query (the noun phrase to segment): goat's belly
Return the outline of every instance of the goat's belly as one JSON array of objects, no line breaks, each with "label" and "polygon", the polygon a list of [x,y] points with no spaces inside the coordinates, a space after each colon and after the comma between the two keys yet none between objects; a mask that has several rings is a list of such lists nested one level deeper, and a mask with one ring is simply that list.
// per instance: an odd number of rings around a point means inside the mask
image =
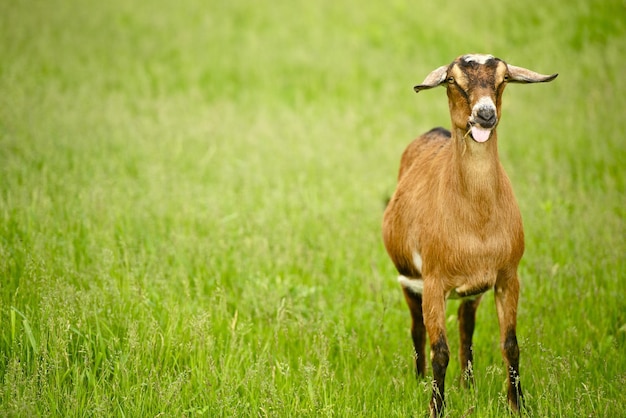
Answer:
[{"label": "goat's belly", "polygon": [[447,236],[435,245],[431,242],[427,248],[422,248],[419,252],[415,246],[411,253],[404,256],[405,264],[412,264],[411,268],[399,269],[401,275],[398,279],[399,283],[406,289],[417,294],[423,294],[424,280],[439,280],[448,299],[475,298],[495,287],[499,272],[516,264],[521,256],[521,252],[517,253],[514,249],[516,241],[501,236],[493,235],[486,239],[482,239],[474,235],[467,234],[453,238]]},{"label": "goat's belly", "polygon": [[[432,276],[429,280],[440,280],[447,298],[451,299],[468,298],[474,298],[493,288],[496,282],[500,262],[495,261],[500,257],[494,257],[492,252],[486,258],[484,254],[466,254],[462,257],[458,257],[447,260],[437,259],[436,276]],[[417,277],[399,276],[398,281],[405,289],[417,294],[423,294],[424,285],[422,273],[424,261],[418,251],[413,251],[412,256],[414,270],[420,273]]]},{"label": "goat's belly", "polygon": [[448,297],[453,299],[477,296],[491,289],[495,286],[499,270],[508,263],[506,261],[509,257],[504,254],[497,254],[491,251],[484,254],[467,254],[463,257],[457,258],[446,263],[442,263],[439,270],[443,275],[442,280]]},{"label": "goat's belly", "polygon": [[446,296],[451,299],[476,297],[491,289],[495,286],[497,275],[495,271],[493,272],[485,272],[481,274],[474,275],[467,277],[467,276],[456,278],[454,287]]},{"label": "goat's belly", "polygon": [[[454,287],[446,292],[446,299],[474,299],[491,289],[495,286],[495,273],[490,277],[474,278],[470,280],[465,279],[463,284],[457,287]],[[424,282],[423,278],[412,278],[400,275],[398,278],[398,282],[402,285],[402,287],[416,294],[422,295],[424,288]]]}]

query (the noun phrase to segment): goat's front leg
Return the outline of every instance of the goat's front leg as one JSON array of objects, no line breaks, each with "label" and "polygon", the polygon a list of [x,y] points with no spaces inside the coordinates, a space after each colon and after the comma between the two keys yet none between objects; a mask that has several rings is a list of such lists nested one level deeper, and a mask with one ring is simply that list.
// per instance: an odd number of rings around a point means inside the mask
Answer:
[{"label": "goat's front leg", "polygon": [[445,398],[444,393],[446,371],[449,360],[449,349],[447,341],[445,323],[445,294],[439,281],[435,278],[430,278],[424,277],[423,306],[424,322],[431,345],[431,362],[433,373],[433,390],[430,405],[430,413],[431,417],[438,417],[443,416],[444,402]]},{"label": "goat's front leg", "polygon": [[473,367],[473,353],[472,342],[475,325],[475,321],[476,311],[481,299],[481,295],[475,299],[467,299],[462,301],[458,310],[458,314],[460,337],[460,348],[461,380],[461,384],[465,387],[474,384]]},{"label": "goat's front leg", "polygon": [[425,351],[426,333],[422,310],[422,296],[413,292],[409,289],[403,288],[405,298],[410,310],[412,319],[411,332],[415,353],[415,365],[416,377],[420,378],[425,375],[426,364]]},{"label": "goat's front leg", "polygon": [[516,321],[519,292],[519,284],[517,273],[513,272],[512,274],[499,277],[495,287],[495,299],[500,329],[500,336],[502,353],[507,367],[508,381],[508,401],[510,408],[517,413],[523,406],[523,398],[519,373],[519,349],[516,334]]}]

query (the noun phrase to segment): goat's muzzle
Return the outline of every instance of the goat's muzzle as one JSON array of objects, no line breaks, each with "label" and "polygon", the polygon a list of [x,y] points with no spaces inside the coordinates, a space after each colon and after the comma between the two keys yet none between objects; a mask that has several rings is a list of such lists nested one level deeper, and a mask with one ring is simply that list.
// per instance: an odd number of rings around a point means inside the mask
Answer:
[{"label": "goat's muzzle", "polygon": [[480,143],[485,142],[490,138],[491,132],[495,127],[498,121],[496,109],[493,101],[489,98],[483,97],[473,106],[471,115],[468,122],[468,132],[475,141]]},{"label": "goat's muzzle", "polygon": [[497,121],[496,113],[494,108],[490,106],[481,106],[477,111],[473,121],[486,129],[490,129],[494,127]]}]

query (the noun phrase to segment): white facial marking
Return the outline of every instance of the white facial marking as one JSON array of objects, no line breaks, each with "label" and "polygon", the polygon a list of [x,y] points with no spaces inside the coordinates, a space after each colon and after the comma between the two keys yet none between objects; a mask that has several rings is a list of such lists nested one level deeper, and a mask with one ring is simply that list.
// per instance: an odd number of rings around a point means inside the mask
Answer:
[{"label": "white facial marking", "polygon": [[398,281],[402,286],[404,288],[416,294],[420,295],[424,294],[423,293],[424,284],[423,279],[418,279],[408,278],[404,276],[399,276]]},{"label": "white facial marking", "polygon": [[476,114],[480,108],[490,108],[494,110],[495,112],[496,108],[496,107],[493,101],[490,97],[484,96],[483,95],[476,103],[473,107],[472,110],[472,116],[476,115]]},{"label": "white facial marking", "polygon": [[488,61],[495,58],[494,57],[494,56],[486,54],[467,54],[469,55],[465,55],[461,58],[466,62],[475,62],[479,64],[484,64]]},{"label": "white facial marking", "polygon": [[413,254],[413,261],[414,265],[419,272],[421,273],[422,269],[422,259],[420,255],[417,251],[414,251]]}]

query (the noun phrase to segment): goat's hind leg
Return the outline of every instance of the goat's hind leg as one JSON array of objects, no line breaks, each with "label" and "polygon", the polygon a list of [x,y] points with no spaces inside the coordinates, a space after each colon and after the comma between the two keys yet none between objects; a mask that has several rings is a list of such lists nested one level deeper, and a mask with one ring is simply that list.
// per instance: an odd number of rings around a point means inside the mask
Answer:
[{"label": "goat's hind leg", "polygon": [[471,299],[464,299],[461,303],[458,310],[458,316],[460,336],[460,348],[459,353],[461,368],[461,382],[462,386],[467,387],[474,384],[473,365],[473,345],[472,341],[474,332],[476,311],[481,300],[481,296]]},{"label": "goat's hind leg", "polygon": [[425,376],[426,362],[425,350],[426,336],[426,332],[423,319],[422,304],[422,296],[407,288],[403,288],[404,295],[412,317],[411,334],[415,352],[415,367],[416,377],[420,378]]}]

